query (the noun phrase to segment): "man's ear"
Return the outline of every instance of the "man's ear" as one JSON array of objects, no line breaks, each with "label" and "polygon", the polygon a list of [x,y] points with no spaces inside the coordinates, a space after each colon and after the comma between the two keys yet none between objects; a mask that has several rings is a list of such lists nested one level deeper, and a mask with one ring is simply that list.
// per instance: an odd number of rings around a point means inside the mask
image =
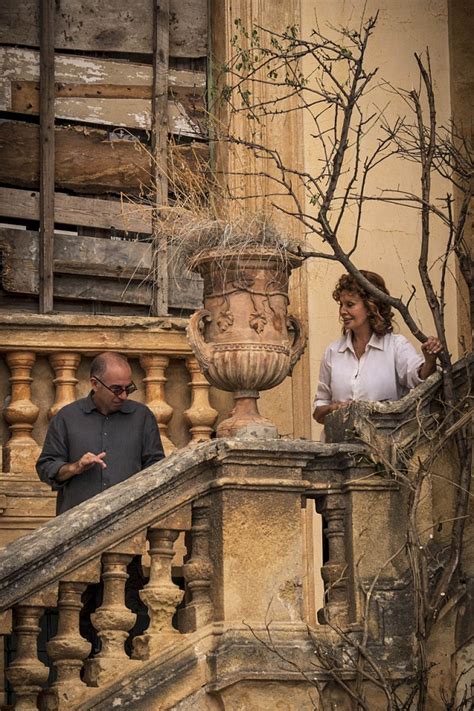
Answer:
[{"label": "man's ear", "polygon": [[94,392],[97,390],[97,380],[96,382],[95,378],[91,377],[90,379],[91,387]]}]

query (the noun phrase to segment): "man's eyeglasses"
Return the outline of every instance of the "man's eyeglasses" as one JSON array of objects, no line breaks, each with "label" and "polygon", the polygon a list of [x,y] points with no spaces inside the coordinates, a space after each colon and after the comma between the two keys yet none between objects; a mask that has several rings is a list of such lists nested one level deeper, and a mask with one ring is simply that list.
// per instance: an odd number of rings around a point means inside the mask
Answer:
[{"label": "man's eyeglasses", "polygon": [[119,385],[114,385],[108,386],[96,376],[92,376],[93,378],[116,396],[122,395],[122,393],[126,393],[127,396],[131,394],[137,390],[137,388],[133,381],[127,386],[123,387]]}]

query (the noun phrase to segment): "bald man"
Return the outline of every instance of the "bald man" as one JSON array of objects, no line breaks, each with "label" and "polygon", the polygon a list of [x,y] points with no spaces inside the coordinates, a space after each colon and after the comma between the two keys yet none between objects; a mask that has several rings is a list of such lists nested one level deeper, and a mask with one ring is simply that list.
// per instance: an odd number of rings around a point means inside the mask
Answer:
[{"label": "bald man", "polygon": [[129,395],[136,390],[128,361],[118,353],[107,352],[99,355],[92,361],[90,373],[91,391],[87,397],[76,401],[63,407],[51,421],[36,468],[40,479],[58,491],[57,502],[57,514],[62,513],[162,459],[164,455],[159,432],[155,418],[149,408],[142,404],[128,399]]}]

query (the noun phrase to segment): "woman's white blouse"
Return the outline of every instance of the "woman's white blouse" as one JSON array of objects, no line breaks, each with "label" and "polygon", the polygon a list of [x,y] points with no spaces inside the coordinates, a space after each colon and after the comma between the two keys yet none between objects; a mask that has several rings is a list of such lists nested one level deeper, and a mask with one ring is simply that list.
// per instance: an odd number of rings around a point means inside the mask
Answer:
[{"label": "woman's white blouse", "polygon": [[411,343],[401,334],[387,334],[383,336],[372,335],[360,360],[355,355],[350,330],[346,335],[329,345],[325,352],[320,369],[320,376],[313,408],[335,402],[354,400],[378,401],[385,400],[397,400],[422,381],[418,374],[418,370],[425,360],[419,355]]}]

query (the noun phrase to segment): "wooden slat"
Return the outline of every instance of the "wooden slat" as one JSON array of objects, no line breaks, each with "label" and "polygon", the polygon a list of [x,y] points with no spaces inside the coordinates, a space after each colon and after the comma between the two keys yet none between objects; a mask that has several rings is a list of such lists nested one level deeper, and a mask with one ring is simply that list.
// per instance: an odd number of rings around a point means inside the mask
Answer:
[{"label": "wooden slat", "polygon": [[[99,3],[95,0],[61,0],[55,31],[55,49],[94,51],[108,51],[130,53],[152,53],[153,13],[153,0],[116,0],[110,3]],[[170,55],[177,57],[205,57],[207,53],[207,0],[170,0],[170,12],[172,19],[170,26]],[[39,47],[38,19],[39,0],[3,0],[0,4],[0,43]]]},{"label": "wooden slat", "polygon": [[168,114],[167,109],[169,54],[169,33],[170,15],[169,0],[156,0],[154,4],[153,76],[152,117],[152,159],[155,193],[155,205],[152,214],[153,260],[153,272],[156,276],[153,285],[152,314],[158,316],[167,314],[168,308],[167,238],[160,228],[160,208],[167,205],[168,199],[167,159]]},{"label": "wooden slat", "polygon": [[[91,93],[86,85],[60,85],[61,89],[56,92],[56,96],[69,92],[68,98],[55,98],[55,116],[59,118],[95,124],[102,124],[130,128],[151,129],[151,87],[106,87],[105,93],[110,96],[81,97],[80,94]],[[191,116],[182,101],[168,100],[167,105],[168,118],[166,123],[171,133],[192,138],[205,138],[204,121],[200,123]],[[39,85],[34,82],[14,82],[10,91],[11,101],[6,110],[33,115],[38,114],[39,104]],[[204,111],[198,112],[193,106],[193,114],[203,119]],[[126,94],[126,89],[130,89],[128,98],[119,97],[119,93]],[[146,93],[148,98],[139,97]],[[80,96],[74,97],[75,92]],[[94,90],[101,92],[99,88]]]},{"label": "wooden slat", "polygon": [[[56,234],[54,245],[54,296],[69,299],[84,299],[146,305],[151,304],[151,290],[145,283],[150,272],[152,255],[150,243],[105,239],[86,236]],[[0,233],[0,249],[3,267],[1,278],[4,291],[19,294],[38,294],[38,232],[9,228],[1,228]],[[197,274],[188,274],[178,254],[172,252],[169,266],[170,306],[174,308],[194,309],[202,305],[202,280]]]},{"label": "wooden slat", "polygon": [[[55,73],[58,91],[64,91],[62,95],[67,96],[68,86],[85,85],[91,89],[95,87],[117,87],[118,91],[122,87],[150,87],[150,93],[141,98],[150,98],[153,78],[153,66],[149,64],[121,60],[55,53]],[[4,46],[0,46],[0,82],[14,83],[18,81],[37,82],[39,78],[39,52],[33,49]],[[204,72],[169,68],[169,85],[174,89],[190,89],[199,94],[205,91],[206,77]],[[2,101],[6,103],[8,90],[0,83],[0,96]]]},{"label": "wooden slat", "polygon": [[[132,140],[121,140],[115,135],[102,130],[77,127],[56,127],[55,133],[56,149],[56,186],[60,189],[69,189],[76,192],[97,194],[112,193],[131,195],[140,193],[143,187],[150,187],[152,182],[150,156],[145,147]],[[6,121],[0,124],[0,183],[7,186],[37,189],[39,184],[38,126],[21,122]],[[209,157],[209,148],[207,144],[195,142],[172,149],[174,166],[182,160],[192,172],[204,171]],[[179,184],[179,176],[173,175],[172,182]],[[175,170],[171,164],[169,170]]]},{"label": "wooden slat", "polygon": [[[54,248],[54,265],[56,273],[75,274],[81,270],[87,276],[113,277],[140,280],[146,279],[151,266],[151,243],[124,240],[96,238],[86,235],[73,235],[56,233]],[[38,235],[36,231],[11,228],[0,228],[0,244],[5,251],[8,259],[29,261],[33,257],[36,262],[38,253]],[[21,274],[6,277],[9,267],[3,275],[6,291],[21,291]]]},{"label": "wooden slat", "polygon": [[39,313],[50,313],[53,309],[53,267],[54,221],[55,165],[55,138],[54,121],[55,117],[54,98],[54,41],[55,7],[54,0],[41,0],[40,21],[40,146],[39,150],[40,160],[40,220],[39,243]]},{"label": "wooden slat", "polygon": [[[105,200],[73,196],[62,193],[55,193],[55,221],[62,224],[78,226],[93,227],[146,234],[151,234],[151,208],[123,200]],[[0,219],[14,218],[28,220],[39,220],[39,192],[35,191],[12,188],[0,188]]]},{"label": "wooden slat", "polygon": [[[58,98],[127,99],[139,100],[144,99],[151,100],[151,87],[142,85],[129,85],[89,84],[66,84],[56,81],[55,86],[55,96],[57,101]],[[38,113],[39,105],[39,83],[34,81],[14,80],[11,87],[11,105],[4,108],[17,112],[29,112],[33,114]]]},{"label": "wooden slat", "polygon": [[[143,281],[148,273],[151,260],[150,245],[140,243],[56,234],[54,244],[54,296],[71,299],[84,299],[143,304],[150,304],[150,291]],[[36,231],[0,228],[0,249],[3,254],[2,286],[6,291],[25,294],[37,294],[39,289],[38,269],[39,263],[39,237]],[[112,281],[103,277],[116,277]],[[82,276],[65,276],[69,274]]]},{"label": "wooden slat", "polygon": [[[67,55],[55,55],[55,74],[56,116],[60,118],[135,128],[150,128],[150,124],[153,71],[150,65],[120,61]],[[23,48],[9,47],[0,47],[0,110],[37,115],[39,108],[39,52]],[[206,81],[205,73],[182,70],[171,70],[169,74],[170,100],[168,109],[170,132],[177,134],[193,136],[204,133],[204,100]]]}]

